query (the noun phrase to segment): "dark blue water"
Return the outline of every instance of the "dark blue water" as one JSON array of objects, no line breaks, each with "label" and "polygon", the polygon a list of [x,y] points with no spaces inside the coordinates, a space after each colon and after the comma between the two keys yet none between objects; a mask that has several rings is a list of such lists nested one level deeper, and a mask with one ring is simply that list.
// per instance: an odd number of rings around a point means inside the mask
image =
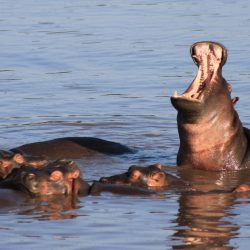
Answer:
[{"label": "dark blue water", "polygon": [[[179,142],[176,126],[176,112],[171,105],[169,97],[176,88],[179,93],[185,90],[196,74],[196,68],[189,55],[189,48],[192,43],[202,40],[214,40],[222,43],[228,48],[229,56],[227,64],[224,68],[224,76],[233,87],[233,96],[239,96],[240,100],[236,107],[244,126],[250,125],[249,99],[250,87],[250,28],[250,3],[246,1],[184,1],[116,0],[98,1],[94,0],[52,1],[13,1],[1,0],[0,5],[0,148],[6,149],[25,143],[65,136],[93,136],[116,141],[135,147],[139,150],[138,155],[119,158],[105,157],[92,160],[88,159],[79,161],[85,177],[88,181],[123,171],[131,164],[148,164],[157,162],[174,165]],[[223,194],[200,196],[185,196],[167,190],[164,195],[153,197],[135,197],[107,194],[79,198],[78,202],[50,200],[39,201],[29,200],[3,210],[0,215],[1,249],[126,249],[247,249],[250,235],[249,218],[249,196],[237,197]],[[223,175],[207,176],[209,185],[221,186],[221,180],[225,179]],[[237,176],[229,180],[237,181]]]}]

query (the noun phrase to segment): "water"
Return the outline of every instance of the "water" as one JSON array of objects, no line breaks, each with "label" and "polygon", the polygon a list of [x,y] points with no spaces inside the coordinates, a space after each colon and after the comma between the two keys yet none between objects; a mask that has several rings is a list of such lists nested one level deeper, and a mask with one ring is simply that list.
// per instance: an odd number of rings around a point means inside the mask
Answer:
[{"label": "water", "polygon": [[[115,0],[29,1],[2,1],[0,11],[0,60],[0,148],[7,149],[25,143],[65,136],[93,136],[116,141],[135,147],[139,150],[138,154],[121,158],[111,157],[79,160],[79,163],[86,179],[90,181],[104,175],[119,173],[132,164],[149,164],[157,162],[174,165],[179,142],[176,126],[176,112],[170,104],[169,97],[176,88],[181,93],[192,80],[196,72],[196,68],[189,56],[189,46],[194,42],[202,40],[215,40],[225,45],[229,51],[228,63],[224,68],[224,76],[233,86],[233,94],[241,98],[236,107],[244,125],[250,125],[249,101],[250,85],[249,63],[250,43],[249,17],[250,5],[248,1],[185,1]],[[105,193],[100,196],[80,197],[78,201],[50,199],[40,201],[29,199],[2,209],[0,215],[1,249],[45,249],[221,249],[247,249],[250,235],[248,212],[250,207],[248,195],[236,196],[228,194],[186,195],[169,190],[162,195],[152,197],[122,196]],[[232,176],[198,173],[193,173],[189,178],[204,187],[229,188],[249,174],[239,174]],[[173,167],[172,173],[178,175]]]}]

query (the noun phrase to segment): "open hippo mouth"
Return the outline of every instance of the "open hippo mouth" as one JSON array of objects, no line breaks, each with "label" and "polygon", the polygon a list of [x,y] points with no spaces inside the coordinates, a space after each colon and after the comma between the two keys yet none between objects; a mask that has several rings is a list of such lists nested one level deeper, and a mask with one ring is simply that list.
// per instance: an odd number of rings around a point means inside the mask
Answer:
[{"label": "open hippo mouth", "polygon": [[226,48],[222,45],[215,42],[204,41],[195,43],[191,46],[190,51],[191,56],[194,62],[198,67],[198,73],[193,81],[187,89],[182,95],[178,95],[176,90],[173,94],[171,101],[174,107],[178,110],[190,110],[196,111],[204,104],[206,100],[213,91],[214,85],[218,81],[218,77],[222,79],[221,72],[222,66],[226,63],[227,57],[227,52]]}]

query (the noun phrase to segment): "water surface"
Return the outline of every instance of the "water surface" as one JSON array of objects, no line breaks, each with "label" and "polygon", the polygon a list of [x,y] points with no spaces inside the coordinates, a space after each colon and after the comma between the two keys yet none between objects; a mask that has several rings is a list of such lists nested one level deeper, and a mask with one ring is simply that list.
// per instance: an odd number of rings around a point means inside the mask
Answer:
[{"label": "water surface", "polygon": [[[12,1],[2,0],[0,14],[0,59],[0,130],[0,148],[7,149],[25,143],[65,136],[93,136],[116,141],[139,149],[137,155],[118,158],[114,157],[105,157],[94,159],[81,159],[79,163],[86,179],[90,181],[104,175],[119,173],[132,164],[149,164],[157,162],[168,165],[174,165],[179,142],[176,126],[176,113],[169,101],[169,97],[176,88],[181,93],[192,80],[196,72],[196,68],[189,56],[189,46],[194,42],[202,40],[214,40],[226,45],[229,51],[228,63],[224,68],[224,76],[233,86],[233,94],[241,98],[236,107],[245,126],[250,125],[249,101],[250,85],[249,65],[250,43],[249,17],[250,5],[247,1],[167,1],[133,0],[123,1],[117,0],[29,1]],[[248,194],[238,197],[228,194],[185,194],[169,190],[159,196],[147,197],[114,195],[106,193],[99,196],[80,197],[78,201],[66,199],[62,201],[55,198],[40,201],[29,199],[2,209],[0,215],[1,249],[45,249],[204,249],[247,249],[250,235],[248,216],[250,207]],[[189,175],[184,173],[185,178],[205,188],[229,189],[240,181],[245,181],[249,173],[207,175],[202,172],[194,172]],[[174,168],[170,172],[176,175],[183,175]]]}]

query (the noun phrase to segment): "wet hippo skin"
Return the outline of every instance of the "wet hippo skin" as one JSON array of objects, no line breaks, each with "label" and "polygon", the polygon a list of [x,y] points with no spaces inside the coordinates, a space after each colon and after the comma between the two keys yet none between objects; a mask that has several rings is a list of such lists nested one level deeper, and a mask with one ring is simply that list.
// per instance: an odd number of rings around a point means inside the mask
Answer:
[{"label": "wet hippo skin", "polygon": [[38,142],[27,144],[11,149],[11,151],[16,152],[27,155],[36,156],[45,156],[50,159],[71,158],[80,158],[86,156],[91,156],[97,153],[108,154],[113,155],[117,155],[129,153],[134,153],[134,150],[130,149],[130,148],[119,143],[114,142],[100,139],[91,137],[67,137],[65,138],[60,138],[52,140]]},{"label": "wet hippo skin", "polygon": [[41,168],[46,165],[50,162],[44,157],[40,156],[30,156],[24,155],[10,151],[0,150],[0,180],[6,178],[11,172],[14,168],[18,168],[23,165],[32,167],[37,168]]},{"label": "wet hippo skin", "polygon": [[86,195],[89,193],[89,185],[82,178],[78,167],[73,161],[59,160],[50,163],[42,168],[35,168],[31,166],[22,166],[18,168],[13,169],[11,173],[3,180],[0,183],[0,188],[15,189],[29,194],[32,196],[61,195],[79,195],[77,194]]},{"label": "wet hippo skin", "polygon": [[100,178],[99,183],[104,184],[103,189],[106,185],[110,185],[110,190],[113,184],[118,185],[128,185],[134,187],[144,188],[148,189],[152,191],[162,191],[169,187],[181,189],[187,189],[191,188],[189,184],[174,176],[166,173],[163,169],[163,166],[159,163],[151,165],[144,167],[134,165],[129,168],[128,171],[121,174],[114,175],[109,177],[104,177]]},{"label": "wet hippo skin", "polygon": [[107,192],[115,194],[124,195],[150,195],[155,194],[157,193],[153,190],[150,190],[142,187],[136,186],[127,185],[117,184],[112,184],[102,183],[98,181],[94,181],[90,188],[90,190],[89,194],[92,195],[99,195],[104,192]]},{"label": "wet hippo skin", "polygon": [[177,120],[180,143],[177,159],[177,166],[190,166],[197,169],[220,171],[223,170],[237,170],[250,167],[249,148],[249,130],[243,127],[234,106],[238,98],[231,98],[232,86],[222,77],[222,68],[227,59],[227,51],[225,47],[218,43],[205,41],[196,43],[191,46],[191,56],[198,68],[198,72],[194,80],[185,92],[179,96],[176,91],[171,98],[171,102],[178,112]]}]

